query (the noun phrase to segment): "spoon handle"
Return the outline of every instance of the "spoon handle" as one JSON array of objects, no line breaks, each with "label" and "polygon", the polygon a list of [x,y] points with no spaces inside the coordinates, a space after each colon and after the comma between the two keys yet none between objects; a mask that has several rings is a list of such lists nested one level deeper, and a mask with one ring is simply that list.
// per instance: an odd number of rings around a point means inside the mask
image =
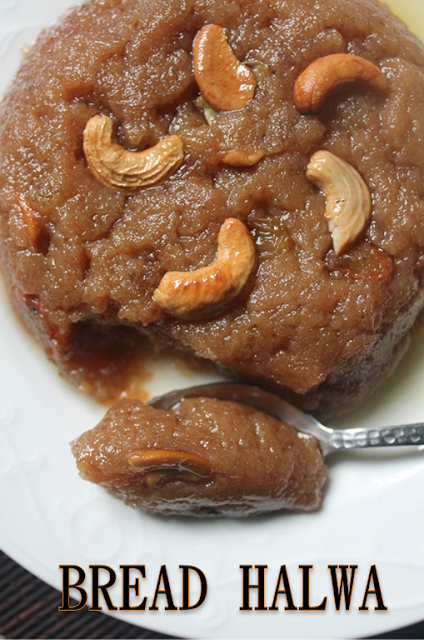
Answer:
[{"label": "spoon handle", "polygon": [[357,428],[341,430],[333,430],[328,437],[328,443],[331,452],[354,449],[361,449],[377,447],[412,445],[424,445],[424,423],[413,424],[396,426],[377,429],[373,428]]}]

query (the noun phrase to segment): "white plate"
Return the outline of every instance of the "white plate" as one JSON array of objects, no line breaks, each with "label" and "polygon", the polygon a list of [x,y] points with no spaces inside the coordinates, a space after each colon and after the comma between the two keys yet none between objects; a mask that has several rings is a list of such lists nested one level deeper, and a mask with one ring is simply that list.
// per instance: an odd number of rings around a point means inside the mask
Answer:
[{"label": "white plate", "polygon": [[[105,411],[63,382],[38,348],[15,321],[1,289],[0,320],[0,547],[26,568],[60,590],[62,564],[79,565],[88,571],[88,564],[104,564],[118,571],[121,564],[143,564],[148,576],[141,584],[150,604],[161,564],[167,567],[176,606],[181,605],[181,564],[194,565],[203,571],[209,584],[205,604],[192,612],[164,612],[164,596],[159,597],[159,611],[113,613],[128,622],[172,635],[204,637],[332,638],[371,635],[419,621],[424,617],[424,501],[424,455],[415,449],[398,453],[363,453],[333,460],[324,508],[313,515],[282,515],[247,521],[191,521],[150,517],[136,512],[79,478],[67,443],[99,420]],[[423,388],[424,378],[424,336],[419,337],[393,379],[374,398],[369,405],[343,422],[358,425],[381,425],[424,420]],[[0,0],[0,92],[9,83],[21,57],[20,46],[31,42],[41,27],[55,19],[71,4],[70,0]],[[285,596],[279,598],[280,611],[239,612],[242,601],[241,564],[267,565],[266,604],[270,607],[281,565],[286,565],[295,605],[302,606],[301,565],[311,565],[311,604],[319,604],[324,596],[328,597],[326,612],[284,612]],[[350,612],[335,610],[328,564],[358,564]],[[197,378],[185,376],[168,361],[158,368],[148,390],[153,394],[198,382]],[[369,612],[359,611],[371,565],[376,565],[387,612],[375,611],[376,598],[369,596]],[[389,3],[416,29],[424,27],[424,4],[422,0],[393,0]],[[120,585],[113,597],[120,603]]]}]

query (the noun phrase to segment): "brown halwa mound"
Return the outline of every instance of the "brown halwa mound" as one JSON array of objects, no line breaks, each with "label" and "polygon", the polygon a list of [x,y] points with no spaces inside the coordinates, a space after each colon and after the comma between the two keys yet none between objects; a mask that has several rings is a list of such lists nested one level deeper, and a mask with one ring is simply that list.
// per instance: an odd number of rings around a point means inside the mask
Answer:
[{"label": "brown halwa mound", "polygon": [[[94,0],[69,12],[58,25],[45,32],[28,54],[0,109],[0,246],[2,267],[18,312],[63,373],[102,399],[118,390],[110,381],[121,352],[131,352],[139,334],[147,334],[159,344],[176,345],[286,394],[307,409],[330,415],[355,407],[388,375],[405,349],[423,303],[424,191],[424,48],[387,9],[373,0],[356,0],[354,10],[347,0],[213,0]],[[214,262],[219,228],[229,216],[244,222],[254,239],[259,265],[250,290],[216,317],[192,321],[173,319],[156,304],[152,295],[166,271],[198,269]],[[83,151],[83,132],[88,120],[98,112],[113,118],[119,144],[130,150],[143,149],[174,133],[182,138],[185,158],[180,168],[160,184],[128,197],[99,183],[88,168]],[[193,74],[192,46],[196,34],[207,24],[222,25],[237,58],[264,63],[255,67],[257,86],[254,97],[243,110],[219,112],[210,126],[195,103],[200,93]],[[372,218],[363,235],[345,255],[335,257],[324,211],[325,197],[304,175],[312,153],[326,148],[354,166],[362,175],[372,195]],[[301,115],[293,103],[293,88],[297,77],[312,61],[333,53],[357,54],[381,68],[391,87],[387,97],[362,86],[349,87],[331,97],[316,115]],[[224,154],[234,150],[263,151],[263,158],[252,168],[231,167],[223,163]],[[99,358],[96,381],[84,364],[90,358]]]},{"label": "brown halwa mound", "polygon": [[[219,515],[242,517],[284,509],[295,511],[314,511],[320,506],[326,475],[326,468],[317,442],[276,419],[252,408],[230,401],[222,401],[208,398],[184,399],[175,411],[162,411],[134,400],[121,400],[112,407],[97,427],[85,433],[71,444],[82,478],[101,485],[114,495],[135,507],[165,515],[194,515],[198,516]],[[141,459],[151,452],[159,452],[159,457],[141,470],[129,461]],[[189,460],[193,455],[201,461],[190,473],[184,463],[184,454]],[[168,451],[179,452],[182,462],[174,464],[166,461]]]}]

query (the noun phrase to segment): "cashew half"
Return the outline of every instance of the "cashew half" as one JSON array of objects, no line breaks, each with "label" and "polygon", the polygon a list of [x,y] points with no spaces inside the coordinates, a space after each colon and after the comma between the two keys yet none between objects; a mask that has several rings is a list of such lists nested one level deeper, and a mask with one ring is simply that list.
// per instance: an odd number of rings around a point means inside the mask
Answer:
[{"label": "cashew half", "polygon": [[142,189],[157,184],[181,165],[184,156],[182,139],[177,136],[173,135],[162,140],[152,148],[137,152],[128,151],[112,140],[113,132],[113,121],[109,116],[96,115],[88,121],[83,134],[84,141],[83,146],[87,163],[95,176],[101,183],[114,190],[127,194],[132,194]]},{"label": "cashew half", "polygon": [[23,218],[24,224],[27,234],[28,244],[27,248],[31,247],[36,253],[47,254],[50,242],[50,235],[48,229],[43,220],[39,212],[32,208],[27,200],[22,193],[15,191],[15,199]]},{"label": "cashew half", "polygon": [[254,272],[256,265],[256,257],[254,245],[251,235],[243,223],[236,219],[229,218],[223,223],[218,236],[218,248],[216,260],[210,265],[201,269],[189,272],[169,272],[164,275],[158,287],[154,293],[154,298],[158,305],[171,315],[180,318],[203,317],[213,315],[226,307],[242,293]]},{"label": "cashew half", "polygon": [[297,108],[302,114],[317,113],[327,97],[342,85],[357,83],[365,84],[377,91],[386,94],[389,90],[389,82],[380,69],[368,60],[359,56],[344,54],[333,54],[318,59],[308,66],[304,72],[297,78],[294,89],[294,101]]},{"label": "cashew half", "polygon": [[176,479],[191,482],[197,482],[214,476],[214,471],[210,463],[207,459],[200,455],[184,451],[170,450],[144,449],[132,453],[127,459],[132,466],[143,472],[146,483],[150,487]]},{"label": "cashew half", "polygon": [[325,216],[327,220],[333,243],[335,253],[339,255],[352,245],[364,230],[370,220],[372,208],[372,202],[369,190],[362,177],[353,166],[330,152],[322,150],[313,155],[307,168],[306,174],[309,180],[325,194],[326,198]]},{"label": "cashew half", "polygon": [[254,96],[257,82],[252,70],[240,62],[230,47],[222,27],[218,25],[207,25],[201,29],[194,40],[193,49],[194,72],[196,81],[204,98],[214,110],[229,111],[242,109]]},{"label": "cashew half", "polygon": [[234,167],[250,167],[256,165],[265,156],[264,152],[260,150],[254,151],[249,152],[240,150],[235,150],[229,152],[224,155],[223,160],[224,163]]}]

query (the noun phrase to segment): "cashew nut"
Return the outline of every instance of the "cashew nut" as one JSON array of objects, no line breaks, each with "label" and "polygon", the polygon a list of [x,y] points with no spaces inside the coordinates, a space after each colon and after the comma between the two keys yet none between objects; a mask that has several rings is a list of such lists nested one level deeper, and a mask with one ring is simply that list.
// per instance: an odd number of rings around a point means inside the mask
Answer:
[{"label": "cashew nut", "polygon": [[224,30],[220,25],[206,25],[201,29],[194,40],[193,49],[194,72],[196,81],[204,98],[214,110],[229,111],[242,109],[254,96],[256,85],[256,79],[252,70],[240,62],[233,52],[228,43]]},{"label": "cashew nut", "polygon": [[96,115],[88,121],[84,131],[84,151],[87,163],[95,176],[101,183],[114,190],[127,194],[132,194],[144,188],[155,185],[180,166],[183,160],[183,144],[180,137],[173,135],[162,140],[152,148],[137,152],[128,151],[112,140],[113,130],[113,121],[109,116]]},{"label": "cashew nut", "polygon": [[25,227],[27,233],[28,243],[33,250],[37,253],[47,254],[50,241],[50,234],[39,213],[31,207],[28,201],[21,192],[15,191],[15,199],[22,215]]},{"label": "cashew nut", "polygon": [[196,482],[210,477],[215,473],[210,463],[207,459],[200,455],[183,451],[171,450],[145,449],[131,453],[127,460],[132,466],[145,473],[144,478],[149,487],[153,487],[158,484],[171,480],[176,479],[192,482]]},{"label": "cashew nut", "polygon": [[259,150],[250,152],[242,151],[238,151],[234,150],[236,151],[231,151],[225,154],[223,158],[223,162],[231,166],[238,167],[250,167],[255,165],[264,157],[264,152]]},{"label": "cashew nut", "polygon": [[154,298],[158,305],[171,315],[179,318],[202,317],[213,315],[227,306],[242,293],[254,272],[256,265],[256,257],[254,245],[251,235],[243,223],[236,219],[229,218],[223,223],[218,236],[218,248],[216,260],[210,265],[201,269],[189,272],[169,272],[164,275],[158,287],[154,293]]},{"label": "cashew nut", "polygon": [[317,113],[327,97],[339,87],[343,85],[357,83],[365,84],[377,91],[386,94],[389,89],[389,82],[380,69],[368,60],[359,56],[346,54],[333,54],[318,59],[308,66],[304,72],[297,78],[294,89],[294,101],[297,108],[302,114]]},{"label": "cashew nut", "polygon": [[306,174],[309,180],[325,194],[326,198],[325,216],[327,220],[333,243],[335,253],[339,255],[352,245],[364,230],[370,220],[372,208],[372,202],[369,190],[362,177],[354,167],[342,159],[327,151],[321,150],[313,155],[307,168]]}]

